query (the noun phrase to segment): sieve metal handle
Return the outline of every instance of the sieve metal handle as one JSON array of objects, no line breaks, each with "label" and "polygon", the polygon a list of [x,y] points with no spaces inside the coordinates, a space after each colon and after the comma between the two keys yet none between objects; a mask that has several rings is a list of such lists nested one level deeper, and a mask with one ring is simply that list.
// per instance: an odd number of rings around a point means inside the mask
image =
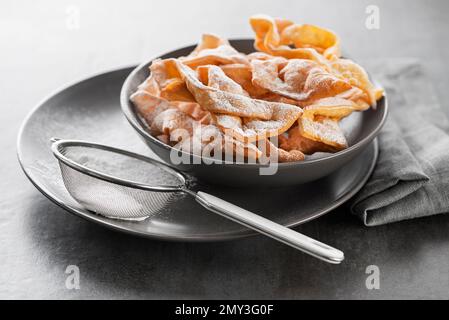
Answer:
[{"label": "sieve metal handle", "polygon": [[340,264],[344,259],[344,253],[341,251],[297,232],[251,212],[241,208],[228,202],[204,192],[198,192],[196,195],[196,200],[207,209],[229,219],[290,246],[317,258],[332,264]]}]

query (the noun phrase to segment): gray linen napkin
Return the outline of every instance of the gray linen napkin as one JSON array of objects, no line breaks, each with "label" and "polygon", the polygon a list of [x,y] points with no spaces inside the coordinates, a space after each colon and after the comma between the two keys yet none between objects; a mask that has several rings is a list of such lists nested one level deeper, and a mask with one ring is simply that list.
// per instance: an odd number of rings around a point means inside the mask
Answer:
[{"label": "gray linen napkin", "polygon": [[400,59],[367,64],[367,68],[384,87],[388,93],[390,112],[389,117],[378,138],[380,149],[378,163],[369,181],[355,197],[352,201],[351,209],[352,213],[361,218],[366,226],[375,226],[403,220],[449,212],[449,121],[441,109],[431,84],[423,72],[423,68],[418,61],[410,59]]}]

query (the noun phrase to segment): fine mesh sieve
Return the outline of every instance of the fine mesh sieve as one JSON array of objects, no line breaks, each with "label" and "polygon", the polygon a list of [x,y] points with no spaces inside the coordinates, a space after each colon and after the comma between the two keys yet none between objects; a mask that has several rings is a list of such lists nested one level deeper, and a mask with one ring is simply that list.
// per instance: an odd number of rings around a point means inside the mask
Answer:
[{"label": "fine mesh sieve", "polygon": [[185,177],[176,170],[161,162],[135,153],[107,146],[84,141],[70,140],[64,140],[53,138],[52,149],[54,156],[58,159],[64,184],[70,195],[85,208],[96,213],[110,218],[126,220],[141,220],[149,218],[162,210],[174,200],[177,194],[184,193],[191,195],[196,201],[209,210],[302,251],[320,259],[332,263],[340,263],[344,258],[343,252],[308,237],[204,192],[195,192],[187,188]]}]

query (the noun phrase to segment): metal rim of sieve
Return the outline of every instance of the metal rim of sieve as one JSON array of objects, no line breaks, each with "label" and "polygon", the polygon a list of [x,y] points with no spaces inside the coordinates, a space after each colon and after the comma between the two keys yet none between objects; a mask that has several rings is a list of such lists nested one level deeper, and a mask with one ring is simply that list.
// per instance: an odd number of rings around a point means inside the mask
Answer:
[{"label": "metal rim of sieve", "polygon": [[[185,176],[168,165],[154,159],[125,150],[99,144],[78,140],[67,140],[56,138],[51,138],[51,149],[55,157],[64,164],[79,172],[104,181],[121,185],[126,187],[156,192],[186,192],[186,180]],[[61,151],[68,147],[84,147],[104,150],[104,151],[116,153],[143,161],[162,169],[175,176],[180,180],[180,185],[166,186],[152,186],[139,182],[115,177],[80,164],[65,156]]]}]

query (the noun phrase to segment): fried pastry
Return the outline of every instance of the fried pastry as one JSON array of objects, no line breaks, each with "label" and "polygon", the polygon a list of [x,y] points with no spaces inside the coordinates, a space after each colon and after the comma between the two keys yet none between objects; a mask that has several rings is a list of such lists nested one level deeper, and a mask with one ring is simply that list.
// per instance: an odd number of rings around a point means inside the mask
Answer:
[{"label": "fried pastry", "polygon": [[383,94],[383,90],[375,86],[364,69],[353,61],[341,58],[339,37],[331,31],[317,26],[306,24],[297,24],[285,19],[276,19],[263,15],[250,17],[250,24],[255,34],[254,46],[258,51],[246,55],[233,48],[227,40],[212,34],[205,34],[192,52],[184,57],[154,60],[150,67],[150,75],[130,97],[140,115],[148,125],[148,130],[161,141],[173,147],[208,158],[223,158],[233,160],[287,162],[304,160],[305,156],[317,152],[336,152],[349,146],[339,124],[341,119],[374,106]]}]

